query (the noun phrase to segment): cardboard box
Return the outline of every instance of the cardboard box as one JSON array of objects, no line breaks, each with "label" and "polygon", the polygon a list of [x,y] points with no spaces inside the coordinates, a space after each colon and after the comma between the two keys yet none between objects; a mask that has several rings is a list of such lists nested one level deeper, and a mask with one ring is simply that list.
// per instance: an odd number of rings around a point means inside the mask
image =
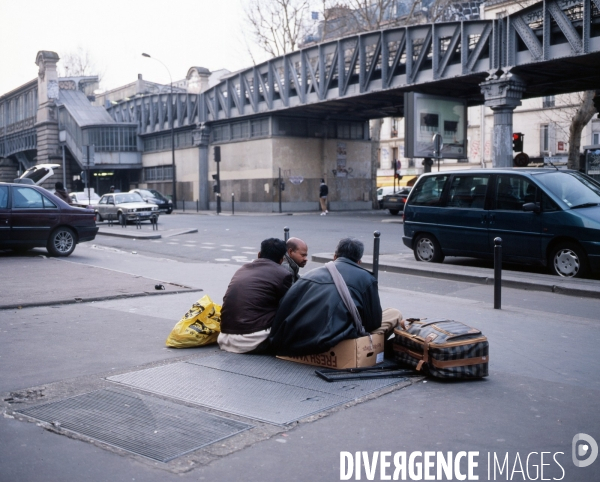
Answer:
[{"label": "cardboard box", "polygon": [[290,357],[278,356],[281,359],[310,365],[336,369],[343,369],[374,366],[375,364],[383,362],[384,354],[384,334],[374,334],[374,335],[362,337],[357,339],[345,340],[326,352],[320,354],[312,355]]}]

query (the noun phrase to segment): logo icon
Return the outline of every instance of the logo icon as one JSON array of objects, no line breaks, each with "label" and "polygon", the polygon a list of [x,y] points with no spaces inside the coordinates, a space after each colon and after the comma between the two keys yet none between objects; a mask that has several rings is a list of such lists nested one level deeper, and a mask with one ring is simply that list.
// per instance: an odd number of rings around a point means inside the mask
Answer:
[{"label": "logo icon", "polygon": [[[594,438],[584,433],[579,433],[574,436],[572,443],[572,458],[574,465],[581,468],[589,466],[595,461],[598,455],[598,446]],[[580,458],[586,456],[588,457],[580,461]],[[583,442],[585,443],[578,443]]]}]

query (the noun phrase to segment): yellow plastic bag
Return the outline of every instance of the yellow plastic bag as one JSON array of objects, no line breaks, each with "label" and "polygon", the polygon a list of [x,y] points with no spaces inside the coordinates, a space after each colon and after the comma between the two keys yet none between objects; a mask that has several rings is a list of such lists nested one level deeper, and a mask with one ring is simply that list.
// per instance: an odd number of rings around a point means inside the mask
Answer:
[{"label": "yellow plastic bag", "polygon": [[166,340],[166,345],[175,348],[180,348],[195,347],[215,343],[220,332],[220,324],[221,306],[213,303],[209,296],[205,295],[193,305],[183,317],[175,326]]}]

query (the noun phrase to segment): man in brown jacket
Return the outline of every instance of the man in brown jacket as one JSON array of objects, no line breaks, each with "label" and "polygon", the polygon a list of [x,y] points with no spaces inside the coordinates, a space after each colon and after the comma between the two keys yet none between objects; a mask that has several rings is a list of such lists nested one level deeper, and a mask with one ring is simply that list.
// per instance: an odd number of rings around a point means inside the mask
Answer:
[{"label": "man in brown jacket", "polygon": [[57,196],[64,201],[69,204],[73,204],[62,182],[56,182],[55,185],[55,195]]},{"label": "man in brown jacket", "polygon": [[236,353],[263,352],[267,347],[271,326],[281,299],[292,285],[292,274],[281,266],[286,250],[286,245],[284,241],[276,238],[269,238],[262,242],[258,258],[242,266],[234,275],[226,291],[221,312],[221,332],[218,338],[219,347],[223,350]]}]

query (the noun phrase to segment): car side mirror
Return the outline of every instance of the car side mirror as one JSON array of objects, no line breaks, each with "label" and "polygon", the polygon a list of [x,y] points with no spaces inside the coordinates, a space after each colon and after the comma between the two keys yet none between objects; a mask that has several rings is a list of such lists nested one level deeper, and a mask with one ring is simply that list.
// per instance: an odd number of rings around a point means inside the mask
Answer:
[{"label": "car side mirror", "polygon": [[535,203],[529,202],[531,203],[527,203],[523,204],[522,209],[525,212],[531,212],[540,213],[541,211],[539,203]]}]

